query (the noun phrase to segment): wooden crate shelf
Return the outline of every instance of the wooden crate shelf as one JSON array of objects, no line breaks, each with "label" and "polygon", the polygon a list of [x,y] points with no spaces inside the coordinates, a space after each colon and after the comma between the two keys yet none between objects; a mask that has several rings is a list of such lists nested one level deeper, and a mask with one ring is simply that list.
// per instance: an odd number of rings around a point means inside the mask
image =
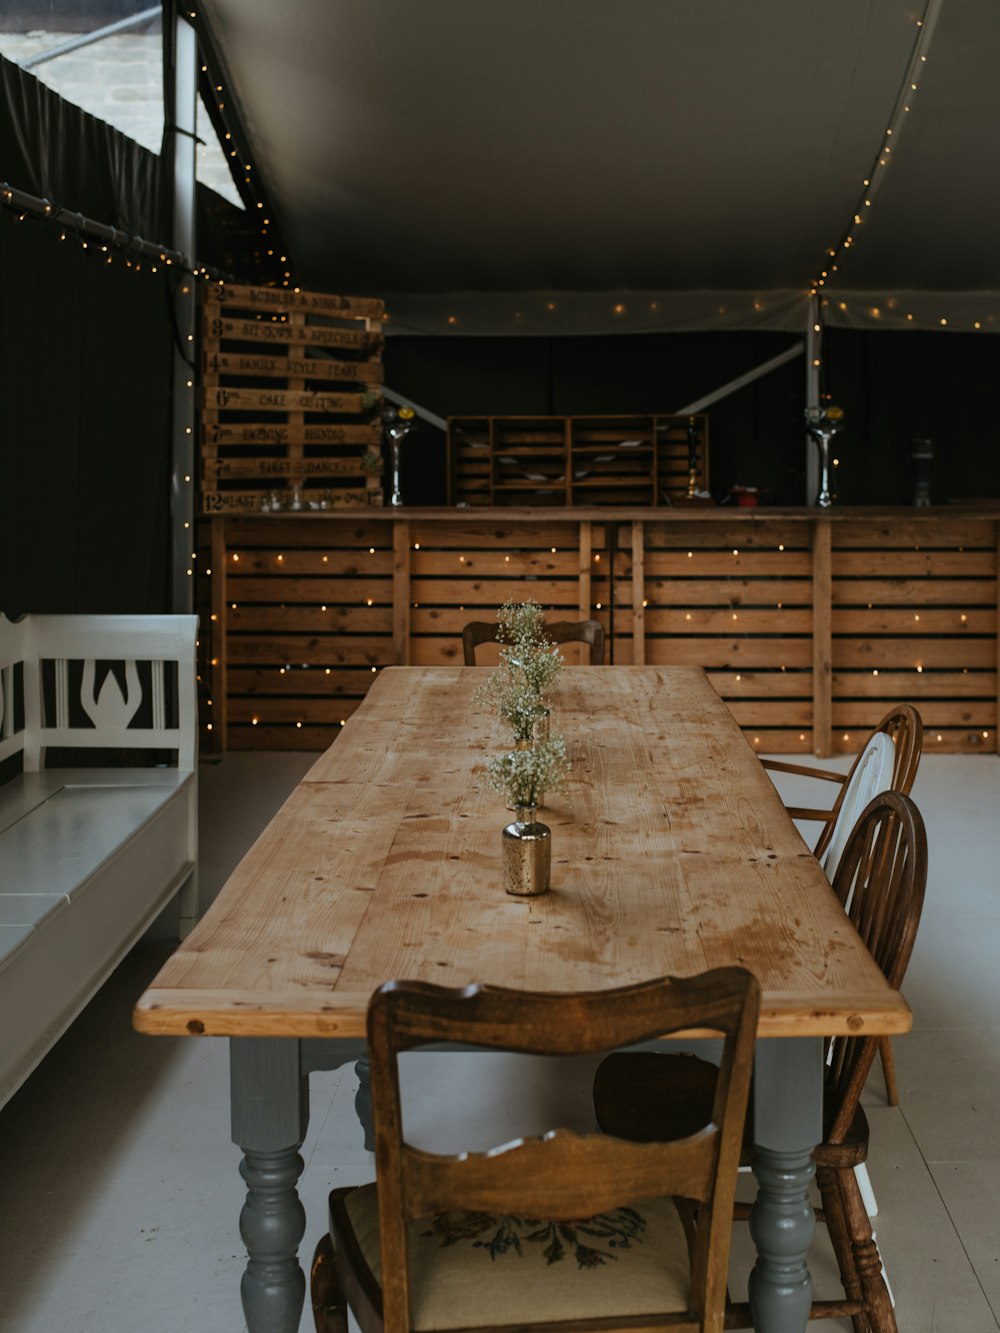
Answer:
[{"label": "wooden crate shelf", "polygon": [[756,750],[762,753],[850,753],[895,701],[913,702],[925,718],[927,752],[997,752],[999,525],[995,516],[906,511],[880,520],[855,511],[583,510],[561,507],[220,517],[205,521],[198,543],[202,623],[200,666],[205,747],[319,749],[330,742],[382,667],[394,664],[460,664],[462,626],[470,619],[492,619],[503,601],[535,597],[553,618],[598,618],[606,627],[609,660],[619,664],[702,665]]},{"label": "wooden crate shelf", "polygon": [[706,417],[636,416],[450,418],[448,426],[449,502],[464,505],[536,504],[665,506],[683,500],[688,491],[690,450],[693,446],[697,464],[697,489],[708,488],[708,422]]},{"label": "wooden crate shelf", "polygon": [[361,463],[366,450],[381,450],[382,303],[377,300],[231,285],[206,288],[202,310],[203,387],[202,391],[201,486],[203,512],[256,511],[269,507],[274,496],[287,509],[296,491],[303,507],[361,507],[381,503],[381,478],[366,472]]}]

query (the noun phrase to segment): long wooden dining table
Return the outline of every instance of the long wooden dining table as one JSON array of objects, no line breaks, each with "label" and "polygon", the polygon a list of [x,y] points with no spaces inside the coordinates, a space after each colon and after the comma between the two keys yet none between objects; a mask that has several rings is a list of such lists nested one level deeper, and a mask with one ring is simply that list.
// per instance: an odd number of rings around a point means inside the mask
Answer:
[{"label": "long wooden dining table", "polygon": [[812,1294],[806,1256],[816,1223],[809,1199],[811,1151],[822,1135],[823,1038],[839,1034],[898,1034],[910,1029],[911,1014],[902,996],[890,988],[850,924],[748,743],[700,669],[681,667],[566,667],[553,694],[554,729],[565,736],[573,768],[563,793],[546,798],[544,819],[552,831],[552,883],[548,894],[524,900],[502,891],[501,829],[511,816],[486,778],[486,762],[505,744],[496,719],[472,699],[484,668],[386,668],[332,747],[319,758],[241,862],[205,916],[135,1006],[134,1026],[146,1034],[227,1036],[231,1039],[232,1138],[240,1147],[247,1194],[240,1224],[249,1255],[241,1292],[249,1333],[295,1333],[303,1307],[304,1279],[297,1252],[306,1224],[296,1189],[307,1122],[309,1072],[358,1059],[365,1098],[364,1032],[367,1000],[386,979],[418,979],[456,986],[477,982],[541,991],[590,991],[737,963],[751,969],[763,986],[754,1089],[757,1195],[751,1225],[759,1256],[750,1282],[755,1328],[773,1333],[802,1333]]}]

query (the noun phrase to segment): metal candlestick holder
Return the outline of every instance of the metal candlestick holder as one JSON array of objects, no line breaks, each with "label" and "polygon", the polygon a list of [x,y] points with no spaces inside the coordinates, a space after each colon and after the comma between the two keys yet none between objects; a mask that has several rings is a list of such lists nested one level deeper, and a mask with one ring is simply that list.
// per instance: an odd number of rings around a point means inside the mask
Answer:
[{"label": "metal candlestick holder", "polygon": [[415,413],[412,408],[404,406],[400,408],[387,407],[382,411],[383,429],[390,446],[391,458],[392,484],[390,504],[397,507],[404,504],[400,480],[400,458],[402,442],[416,425]]},{"label": "metal candlestick holder", "polygon": [[805,411],[807,431],[816,443],[819,453],[820,467],[819,488],[815,503],[818,507],[827,508],[832,506],[834,499],[831,486],[831,442],[843,425],[843,409],[831,405],[827,407],[817,406],[808,407]]}]

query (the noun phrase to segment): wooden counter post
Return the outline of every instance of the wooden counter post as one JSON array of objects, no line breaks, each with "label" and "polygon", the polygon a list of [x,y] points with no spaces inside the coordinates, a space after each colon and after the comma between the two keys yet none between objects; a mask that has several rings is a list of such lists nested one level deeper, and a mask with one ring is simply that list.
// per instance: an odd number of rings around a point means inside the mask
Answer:
[{"label": "wooden counter post", "polygon": [[228,747],[227,619],[227,524],[224,518],[216,517],[211,522],[211,623],[201,631],[207,632],[208,648],[206,659],[209,665],[210,697],[212,701],[212,713],[211,720],[216,749],[220,752]]},{"label": "wooden counter post", "polygon": [[813,754],[818,757],[828,757],[832,752],[832,561],[831,522],[824,516],[816,518],[813,534],[813,557],[812,580],[813,604]]},{"label": "wooden counter post", "polygon": [[642,520],[633,520],[631,526],[632,564],[632,665],[645,665],[645,638],[644,589],[645,581],[644,548],[645,525]]},{"label": "wooden counter post", "polygon": [[578,594],[580,619],[590,619],[592,615],[592,557],[593,531],[591,521],[580,521],[578,530],[579,560],[579,581]]},{"label": "wooden counter post", "polygon": [[401,520],[395,523],[393,533],[393,635],[394,660],[397,665],[408,665],[410,660],[410,585],[411,563],[410,526],[409,521]]}]

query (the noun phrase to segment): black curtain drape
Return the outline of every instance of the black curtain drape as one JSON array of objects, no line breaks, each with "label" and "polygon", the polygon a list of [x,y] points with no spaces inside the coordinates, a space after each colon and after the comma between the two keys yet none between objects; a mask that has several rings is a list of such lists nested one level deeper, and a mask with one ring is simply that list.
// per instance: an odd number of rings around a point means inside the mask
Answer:
[{"label": "black curtain drape", "polygon": [[[0,612],[159,612],[168,607],[169,521],[173,328],[169,285],[183,276],[162,267],[154,275],[147,259],[128,269],[125,254],[102,248],[48,221],[0,209]],[[0,181],[156,243],[170,240],[160,158],[56,94],[16,65],[0,57]],[[199,261],[245,275],[246,215],[207,189],[199,189]]]}]

